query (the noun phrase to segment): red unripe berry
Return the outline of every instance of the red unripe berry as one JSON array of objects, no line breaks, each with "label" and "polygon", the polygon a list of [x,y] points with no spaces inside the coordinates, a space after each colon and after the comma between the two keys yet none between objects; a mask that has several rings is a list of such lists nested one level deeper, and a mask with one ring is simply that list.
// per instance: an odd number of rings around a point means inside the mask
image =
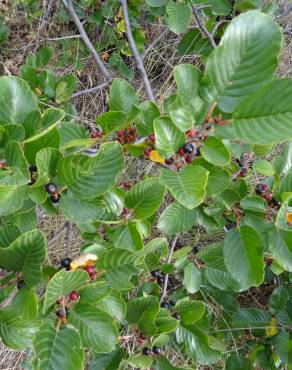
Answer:
[{"label": "red unripe berry", "polygon": [[268,193],[268,192],[264,194],[264,198],[269,202],[272,201],[273,197],[273,194],[272,193]]},{"label": "red unripe berry", "polygon": [[152,148],[146,148],[144,151],[144,155],[148,157],[149,157],[152,150]]},{"label": "red unripe berry", "polygon": [[116,132],[116,134],[119,138],[120,137],[124,136],[125,132],[124,130],[120,130]]},{"label": "red unripe berry", "polygon": [[174,159],[172,157],[167,159],[166,158],[165,162],[167,165],[171,165],[174,161]]},{"label": "red unripe berry", "polygon": [[191,164],[193,160],[192,156],[188,156],[190,155],[186,156],[186,158],[185,159],[187,163]]},{"label": "red unripe berry", "polygon": [[69,295],[69,299],[72,301],[77,301],[77,300],[79,296],[77,291],[72,291]]},{"label": "red unripe berry", "polygon": [[150,134],[148,137],[148,138],[151,142],[155,142],[156,138],[155,140],[155,134]]},{"label": "red unripe berry", "polygon": [[186,130],[186,135],[190,138],[192,138],[196,136],[197,132],[195,129],[191,129],[187,131]]},{"label": "red unripe berry", "polygon": [[98,138],[102,137],[102,132],[98,130],[91,133],[91,138]]},{"label": "red unripe berry", "polygon": [[119,140],[120,144],[125,144],[126,141],[124,137],[118,137],[118,142]]},{"label": "red unripe berry", "polygon": [[181,148],[178,150],[178,154],[183,157],[185,155],[184,150],[185,149]]},{"label": "red unripe berry", "polygon": [[127,141],[131,143],[135,141],[136,137],[134,135],[131,134],[127,137]]},{"label": "red unripe berry", "polygon": [[86,266],[85,269],[89,275],[93,274],[95,271],[95,266]]},{"label": "red unripe berry", "polygon": [[248,169],[242,169],[240,172],[239,176],[241,177],[245,177],[246,176],[248,171],[246,170]]},{"label": "red unripe berry", "polygon": [[98,276],[97,272],[93,272],[95,273],[90,274],[90,279],[92,280],[96,280],[96,279]]},{"label": "red unripe berry", "polygon": [[129,182],[125,182],[124,181],[123,186],[126,190],[129,190],[131,187],[131,183]]},{"label": "red unripe berry", "polygon": [[131,127],[129,130],[129,132],[130,134],[135,135],[136,133],[136,128],[135,127]]}]

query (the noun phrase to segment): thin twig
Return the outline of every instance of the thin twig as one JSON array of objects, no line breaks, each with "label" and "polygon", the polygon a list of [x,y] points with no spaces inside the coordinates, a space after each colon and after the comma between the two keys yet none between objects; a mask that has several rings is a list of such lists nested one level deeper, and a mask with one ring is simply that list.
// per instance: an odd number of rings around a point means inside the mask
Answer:
[{"label": "thin twig", "polygon": [[131,28],[128,11],[127,0],[121,0],[126,31],[127,37],[129,44],[130,47],[134,55],[134,57],[136,61],[138,70],[139,70],[144,83],[145,87],[148,97],[151,101],[155,101],[155,98],[149,81],[148,76],[144,67],[143,61],[141,56],[136,46],[132,33]]},{"label": "thin twig", "polygon": [[41,30],[45,25],[51,13],[54,3],[55,0],[50,0],[48,4],[47,8],[43,17],[41,20],[40,27],[39,25],[39,30]]},{"label": "thin twig", "polygon": [[98,54],[90,40],[80,20],[77,15],[73,5],[72,0],[62,0],[63,4],[70,14],[76,26],[83,41],[87,47],[91,52],[95,61],[99,68],[102,74],[107,81],[111,81],[112,77],[106,66]]},{"label": "thin twig", "polygon": [[63,40],[72,39],[81,38],[81,35],[68,35],[66,36],[59,37],[53,38],[44,38],[40,40],[42,41],[59,41]]},{"label": "thin twig", "polygon": [[207,29],[204,24],[203,20],[202,20],[197,8],[196,9],[195,5],[191,4],[192,10],[196,21],[199,29],[200,29],[201,33],[202,33],[207,37],[210,42],[211,45],[214,49],[217,46],[213,36]]},{"label": "thin twig", "polygon": [[71,254],[72,241],[73,233],[73,225],[72,221],[68,221],[66,224],[67,229],[66,244],[66,248],[67,254],[65,255],[70,256]]},{"label": "thin twig", "polygon": [[168,34],[169,30],[167,27],[153,42],[149,44],[149,45],[145,50],[141,57],[142,57],[143,60],[149,52],[153,49],[155,45],[160,42],[163,38],[165,36]]},{"label": "thin twig", "polygon": [[107,82],[106,82],[91,88],[78,91],[71,96],[71,98],[75,98],[85,94],[92,93],[96,92],[100,90],[106,86],[111,82],[109,81]]},{"label": "thin twig", "polygon": [[[175,246],[176,246],[177,241],[179,237],[179,235],[176,235],[172,241],[170,247],[168,255],[166,262],[166,263],[170,263],[171,261]],[[167,293],[168,282],[169,274],[166,274],[165,277],[164,283],[161,295],[160,302],[161,303],[164,299]]]}]

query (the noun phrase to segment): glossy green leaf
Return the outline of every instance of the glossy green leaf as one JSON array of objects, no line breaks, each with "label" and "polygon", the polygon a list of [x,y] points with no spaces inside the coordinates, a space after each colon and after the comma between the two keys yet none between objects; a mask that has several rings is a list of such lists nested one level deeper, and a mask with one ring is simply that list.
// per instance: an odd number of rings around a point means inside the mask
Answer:
[{"label": "glossy green leaf", "polygon": [[62,295],[66,295],[73,291],[73,290],[78,288],[87,282],[89,278],[87,272],[83,270],[70,271],[66,271],[63,269],[55,274],[48,284],[46,289],[44,302],[43,309],[43,313],[46,313],[49,307],[53,305]]},{"label": "glossy green leaf", "polygon": [[27,187],[28,186],[24,185],[23,186],[13,187],[10,186],[0,187],[0,204],[1,202],[0,210],[0,216],[7,215],[8,215],[19,210],[22,206],[24,201],[28,197],[27,192]]},{"label": "glossy green leaf", "polygon": [[168,116],[164,116],[157,118],[153,121],[153,125],[155,134],[156,142],[156,148],[161,156],[165,158],[171,157],[180,147],[184,144],[185,140],[184,134],[179,130]]},{"label": "glossy green leaf", "polygon": [[182,320],[184,324],[191,324],[201,319],[205,311],[205,307],[203,303],[201,301],[197,301],[188,299],[183,299],[176,303],[175,309],[179,312],[181,319]]},{"label": "glossy green leaf", "polygon": [[159,218],[158,225],[157,224],[158,229],[169,235],[176,234],[189,231],[195,223],[196,221],[197,212],[195,208],[191,210],[185,207],[178,203],[172,203],[163,211]]},{"label": "glossy green leaf", "polygon": [[34,336],[37,330],[38,326],[36,321],[26,320],[20,316],[16,316],[14,311],[7,308],[0,310],[0,336],[4,344],[8,347],[15,349],[24,349],[31,345]]},{"label": "glossy green leaf", "polygon": [[122,359],[123,359],[123,351],[121,348],[117,347],[115,350],[109,353],[101,354],[94,354],[92,362],[90,363],[89,370],[116,370],[118,369]]},{"label": "glossy green leaf", "polygon": [[171,31],[178,34],[185,31],[190,22],[192,13],[191,10],[189,6],[183,3],[176,3],[172,1],[170,1],[167,6],[166,10],[168,17],[169,27]]},{"label": "glossy green leaf", "polygon": [[271,163],[266,160],[257,160],[253,162],[253,167],[256,171],[262,175],[267,176],[273,176],[275,172]]},{"label": "glossy green leaf", "polygon": [[279,232],[274,232],[271,236],[269,242],[270,242],[269,247],[272,253],[272,254],[276,261],[278,263],[286,270],[290,272],[292,272],[292,240],[291,233],[287,233],[286,235]]},{"label": "glossy green leaf", "polygon": [[112,291],[107,295],[98,303],[98,307],[109,314],[113,317],[115,317],[118,321],[122,322],[125,317],[126,313],[126,305],[125,301],[122,297],[121,293],[116,291]]},{"label": "glossy green leaf", "polygon": [[[256,91],[264,84],[272,79],[278,62],[277,58],[281,47],[282,38],[281,31],[278,25],[272,21],[270,17],[257,11],[251,11],[242,14],[234,19],[227,28],[221,40],[220,44],[212,53],[208,59],[206,66],[205,79],[210,87],[210,91],[213,99],[217,101],[220,109],[226,112],[233,112],[235,107],[248,95]],[[255,143],[263,143],[260,137]],[[254,138],[258,135],[253,128]],[[259,103],[255,103],[254,107]]]},{"label": "glossy green leaf", "polygon": [[192,294],[197,292],[199,291],[202,284],[202,278],[200,269],[199,269],[192,263],[188,263],[186,267],[184,269],[184,285],[188,292],[188,293]]},{"label": "glossy green leaf", "polygon": [[84,353],[82,348],[79,334],[75,328],[66,326],[57,331],[51,323],[44,323],[40,329],[34,340],[34,347],[35,353],[34,364],[34,368],[40,370],[57,370],[63,367],[64,369],[81,370],[83,369]]},{"label": "glossy green leaf", "polygon": [[127,361],[130,365],[137,367],[140,369],[149,369],[153,361],[152,357],[141,354],[137,354],[139,355],[134,355],[128,358]]},{"label": "glossy green leaf", "polygon": [[114,79],[111,85],[109,106],[111,111],[119,111],[123,112],[127,115],[129,115],[134,105],[138,103],[138,99],[134,90],[128,82],[122,79]]},{"label": "glossy green leaf", "polygon": [[10,307],[15,313],[16,316],[19,316],[26,320],[32,321],[32,320],[36,319],[38,312],[38,299],[35,293],[32,289],[22,288],[22,289],[18,291],[11,304]]},{"label": "glossy green leaf", "polygon": [[138,130],[141,135],[148,135],[152,133],[153,133],[154,129],[153,128],[153,120],[160,116],[160,113],[158,108],[155,103],[148,101],[144,101],[146,102],[142,102],[139,106],[139,111],[140,111],[136,118],[136,125]]},{"label": "glossy green leaf", "polygon": [[259,236],[255,230],[248,226],[243,226],[238,230],[233,230],[227,233],[224,240],[224,256],[226,267],[231,276],[243,286],[247,288],[251,286],[257,286],[261,284],[264,278],[263,248],[262,242]]},{"label": "glossy green leaf", "polygon": [[1,265],[12,271],[22,271],[25,283],[29,286],[34,286],[41,280],[41,265],[44,261],[46,256],[44,235],[38,230],[32,230],[21,235],[6,248],[0,248],[0,255]]},{"label": "glossy green leaf", "polygon": [[195,208],[203,202],[206,192],[206,188],[208,176],[208,171],[204,168],[200,166],[185,165],[178,173],[167,169],[162,168],[160,174],[159,180],[170,192],[177,201],[185,207],[189,209]]},{"label": "glossy green leaf", "polygon": [[79,302],[81,303],[76,304],[70,314],[69,321],[79,330],[83,346],[88,348],[92,347],[95,352],[102,353],[110,352],[114,350],[118,339],[118,332],[116,326],[114,325],[112,317],[107,313],[89,304]]},{"label": "glossy green leaf", "polygon": [[131,323],[137,324],[142,332],[146,335],[153,335],[157,332],[157,328],[154,322],[159,310],[159,303],[157,297],[152,296],[137,298],[130,300],[127,304],[127,312],[126,319]]},{"label": "glossy green leaf", "polygon": [[239,312],[234,313],[232,317],[232,320],[234,327],[242,328],[257,327],[261,327],[265,328],[265,326],[269,326],[271,321],[271,318],[269,314],[265,311],[261,309],[253,308],[241,308]]},{"label": "glossy green leaf", "polygon": [[5,125],[6,124],[14,123],[21,124],[29,113],[38,107],[36,98],[29,86],[25,81],[17,77],[11,76],[3,76],[0,80],[0,123]]},{"label": "glossy green leaf", "polygon": [[131,188],[131,190],[126,193],[125,202],[125,206],[128,208],[133,209],[134,217],[138,219],[144,219],[152,215],[157,209],[159,207],[164,195],[164,187],[159,183],[158,179],[154,178],[147,178]]},{"label": "glossy green leaf", "polygon": [[203,158],[207,161],[216,166],[225,166],[230,162],[231,158],[230,152],[229,151],[226,147],[221,140],[218,139],[213,136],[211,136],[207,138],[207,139],[200,148],[200,151]]},{"label": "glossy green leaf", "polygon": [[112,131],[120,129],[124,125],[128,122],[128,119],[126,114],[122,112],[118,111],[110,111],[102,114],[97,117],[96,121],[102,128],[103,132],[108,133]]},{"label": "glossy green leaf", "polygon": [[82,287],[78,290],[79,296],[80,294],[81,299],[87,302],[95,303],[100,301],[109,295],[109,294],[111,290],[106,282],[102,281],[97,281],[99,282]]}]

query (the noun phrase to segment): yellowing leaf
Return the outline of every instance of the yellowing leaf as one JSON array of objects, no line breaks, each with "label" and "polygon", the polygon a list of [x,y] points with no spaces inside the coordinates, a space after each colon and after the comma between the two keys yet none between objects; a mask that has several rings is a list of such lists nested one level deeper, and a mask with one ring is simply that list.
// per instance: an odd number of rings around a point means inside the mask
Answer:
[{"label": "yellowing leaf", "polygon": [[86,253],[78,257],[71,262],[70,266],[73,271],[80,267],[93,266],[95,265],[97,258],[98,257],[94,254],[90,253]]},{"label": "yellowing leaf", "polygon": [[122,33],[125,33],[126,32],[125,23],[123,19],[119,21],[116,26],[118,31]]},{"label": "yellowing leaf", "polygon": [[164,163],[165,161],[165,159],[161,157],[159,153],[157,152],[159,151],[153,150],[150,153],[150,159],[155,162],[160,163]]},{"label": "yellowing leaf", "polygon": [[286,220],[288,224],[292,223],[292,212],[287,211],[285,215]]},{"label": "yellowing leaf", "polygon": [[266,332],[267,336],[271,336],[269,337],[276,335],[278,332],[278,330],[276,326],[277,322],[277,319],[274,317],[273,316],[271,320],[271,324],[266,330]]}]

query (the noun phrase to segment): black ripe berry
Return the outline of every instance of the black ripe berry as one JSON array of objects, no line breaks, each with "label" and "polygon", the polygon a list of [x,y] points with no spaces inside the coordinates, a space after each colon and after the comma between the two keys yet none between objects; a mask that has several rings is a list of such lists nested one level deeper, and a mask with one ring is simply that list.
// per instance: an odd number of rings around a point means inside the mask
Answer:
[{"label": "black ripe berry", "polygon": [[190,143],[188,143],[184,145],[183,148],[182,147],[184,153],[187,154],[191,154],[194,150],[194,146]]},{"label": "black ripe berry", "polygon": [[152,351],[153,353],[158,355],[159,354],[162,352],[162,348],[160,347],[154,346],[152,349]]},{"label": "black ripe berry", "polygon": [[35,165],[29,165],[28,170],[29,168],[29,172],[34,173],[32,172],[37,172],[37,166]]},{"label": "black ripe berry", "polygon": [[163,308],[169,309],[167,308],[169,308],[169,304],[167,302],[163,302],[159,305]]},{"label": "black ripe berry", "polygon": [[66,259],[62,259],[61,262],[61,266],[65,268],[67,269],[65,270],[70,270],[70,264],[72,260],[69,258],[64,258]]},{"label": "black ripe berry", "polygon": [[17,284],[17,289],[21,289],[25,287],[25,283],[24,280],[19,280]]},{"label": "black ripe berry", "polygon": [[58,203],[61,197],[62,196],[58,193],[55,193],[50,195],[50,200],[51,198],[52,203]]},{"label": "black ripe berry", "polygon": [[55,313],[57,317],[62,318],[66,317],[67,311],[67,310],[63,308],[59,308]]},{"label": "black ripe berry", "polygon": [[261,195],[267,191],[268,190],[268,186],[265,184],[257,184],[255,188],[255,191],[257,195]]},{"label": "black ripe berry", "polygon": [[173,317],[178,320],[180,320],[180,316],[177,312],[173,314]]},{"label": "black ripe berry", "polygon": [[175,300],[169,300],[169,304],[172,306],[175,306],[176,302]]},{"label": "black ripe berry", "polygon": [[53,183],[47,183],[45,186],[46,191],[50,194],[56,193],[57,191],[57,186]]},{"label": "black ripe berry", "polygon": [[158,278],[160,276],[160,272],[157,268],[156,270],[151,271],[151,275],[154,277]]},{"label": "black ripe berry", "polygon": [[145,347],[142,349],[142,353],[147,356],[149,356],[151,353],[151,349],[147,347]]},{"label": "black ripe berry", "polygon": [[174,161],[175,160],[171,157],[167,159],[166,158],[165,162],[167,165],[171,165]]},{"label": "black ripe berry", "polygon": [[163,284],[165,280],[165,277],[161,275],[162,276],[158,276],[157,279],[157,283],[159,284]]}]

